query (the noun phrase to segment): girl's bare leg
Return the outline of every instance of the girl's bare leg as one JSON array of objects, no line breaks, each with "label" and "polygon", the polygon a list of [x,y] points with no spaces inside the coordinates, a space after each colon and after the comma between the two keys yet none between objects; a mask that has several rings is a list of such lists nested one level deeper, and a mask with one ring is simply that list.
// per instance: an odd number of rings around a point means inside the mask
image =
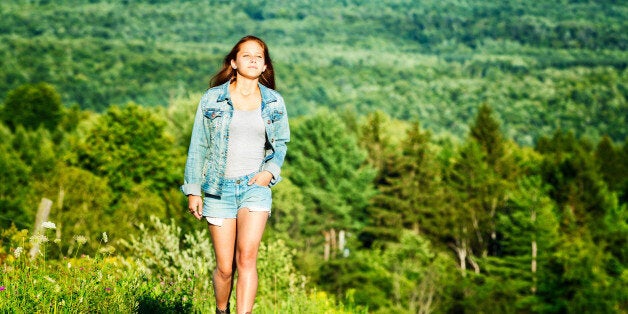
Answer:
[{"label": "girl's bare leg", "polygon": [[216,258],[216,268],[213,273],[213,282],[217,307],[224,310],[227,306],[230,298],[233,285],[234,255],[236,236],[236,219],[224,219],[222,226],[210,225],[209,227]]},{"label": "girl's bare leg", "polygon": [[258,286],[257,261],[258,250],[268,217],[268,212],[251,212],[246,208],[239,210],[237,222],[236,257],[236,261],[238,277],[236,288],[237,313],[248,313],[252,311]]}]

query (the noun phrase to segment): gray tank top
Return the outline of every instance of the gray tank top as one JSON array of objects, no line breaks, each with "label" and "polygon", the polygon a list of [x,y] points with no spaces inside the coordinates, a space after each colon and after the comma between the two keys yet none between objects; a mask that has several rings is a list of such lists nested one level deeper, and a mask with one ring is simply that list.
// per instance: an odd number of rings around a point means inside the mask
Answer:
[{"label": "gray tank top", "polygon": [[263,160],[264,156],[265,134],[265,127],[261,115],[261,106],[256,109],[248,111],[234,110],[233,115],[229,129],[229,136],[225,174],[225,178],[234,178],[243,176],[258,171]]}]

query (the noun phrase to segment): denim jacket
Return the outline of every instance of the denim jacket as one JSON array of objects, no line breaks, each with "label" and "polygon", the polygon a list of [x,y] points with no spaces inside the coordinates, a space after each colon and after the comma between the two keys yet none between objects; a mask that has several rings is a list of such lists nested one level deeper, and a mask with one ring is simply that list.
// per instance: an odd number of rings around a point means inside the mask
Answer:
[{"label": "denim jacket", "polygon": [[[202,195],[201,192],[217,196],[221,195],[221,185],[226,166],[227,152],[229,137],[229,127],[233,114],[234,109],[229,94],[229,82],[220,85],[207,90],[201,99],[195,117],[184,175],[184,183],[180,188],[185,195]],[[268,170],[273,176],[270,187],[281,181],[280,173],[287,151],[286,143],[290,140],[290,133],[287,114],[283,98],[278,92],[259,84],[262,99],[261,106],[261,113],[266,131],[265,156],[259,170]]]}]

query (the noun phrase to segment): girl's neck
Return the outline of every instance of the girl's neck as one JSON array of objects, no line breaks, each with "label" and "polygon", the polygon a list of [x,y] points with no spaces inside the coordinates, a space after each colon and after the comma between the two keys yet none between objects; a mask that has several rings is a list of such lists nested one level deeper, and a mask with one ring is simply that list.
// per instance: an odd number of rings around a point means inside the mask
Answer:
[{"label": "girl's neck", "polygon": [[233,84],[233,91],[238,94],[246,97],[252,95],[256,93],[259,87],[258,86],[258,80],[252,80],[240,77],[238,77],[238,78]]}]

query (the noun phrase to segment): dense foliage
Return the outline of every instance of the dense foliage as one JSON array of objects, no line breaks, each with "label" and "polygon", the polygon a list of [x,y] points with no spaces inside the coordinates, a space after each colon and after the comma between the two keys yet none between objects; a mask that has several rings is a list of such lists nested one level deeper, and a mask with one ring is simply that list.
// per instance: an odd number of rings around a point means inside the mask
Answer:
[{"label": "dense foliage", "polygon": [[253,33],[267,40],[276,59],[279,88],[291,105],[293,115],[313,113],[315,107],[349,107],[364,113],[379,109],[396,118],[421,120],[423,126],[438,133],[447,132],[463,138],[479,103],[487,103],[494,109],[508,137],[530,146],[537,138],[558,129],[574,130],[575,134],[598,138],[606,134],[616,141],[622,141],[627,135],[627,74],[628,8],[620,2],[608,1],[530,1],[512,0],[503,2],[471,1],[438,1],[417,3],[409,0],[381,1],[275,1],[263,4],[257,0],[235,1],[39,1],[13,0],[0,3],[0,96],[25,83],[47,82],[56,86],[66,104],[77,104],[82,108],[103,111],[111,104],[124,104],[130,101],[148,106],[165,105],[174,97],[203,90],[229,46],[244,34]]},{"label": "dense foliage", "polygon": [[[620,313],[628,311],[628,160],[626,41],[628,6],[614,1],[523,2],[445,1],[416,4],[412,1],[278,1],[261,5],[261,1],[14,1],[0,3],[0,90],[3,98],[0,110],[0,268],[0,310],[17,306],[37,312],[61,311],[66,304],[87,312],[103,304],[112,311],[204,311],[212,306],[211,286],[206,277],[212,263],[206,227],[187,214],[185,200],[179,191],[195,106],[219,60],[241,35],[252,32],[268,40],[278,73],[278,84],[290,111],[292,136],[285,167],[285,180],[273,188],[273,211],[260,253],[260,291],[256,312],[362,313]],[[26,231],[33,228],[35,212],[43,197],[53,202],[49,220],[57,223],[46,239]],[[40,256],[31,260],[20,254],[38,242],[44,243]]]}]

